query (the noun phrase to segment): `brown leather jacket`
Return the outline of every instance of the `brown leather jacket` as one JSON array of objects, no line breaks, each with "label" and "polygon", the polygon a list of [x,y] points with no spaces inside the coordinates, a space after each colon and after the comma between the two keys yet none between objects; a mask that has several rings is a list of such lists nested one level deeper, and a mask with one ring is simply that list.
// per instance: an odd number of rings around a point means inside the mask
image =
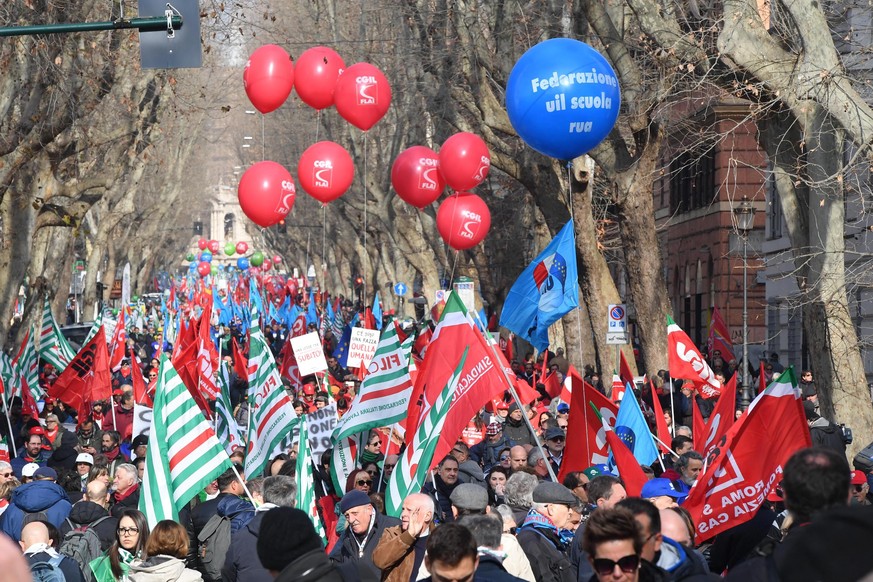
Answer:
[{"label": "brown leather jacket", "polygon": [[[382,582],[409,582],[415,562],[415,553],[414,548],[417,538],[402,530],[402,526],[394,526],[385,529],[372,555],[372,559],[375,566],[382,570]],[[433,531],[433,524],[429,524],[430,530]]]}]

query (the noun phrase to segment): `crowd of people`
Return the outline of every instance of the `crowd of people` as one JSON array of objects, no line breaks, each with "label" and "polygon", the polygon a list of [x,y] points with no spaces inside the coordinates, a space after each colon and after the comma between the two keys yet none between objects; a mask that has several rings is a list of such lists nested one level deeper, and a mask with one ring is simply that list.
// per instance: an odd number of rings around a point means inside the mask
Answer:
[{"label": "crowd of people", "polygon": [[[689,580],[856,580],[873,570],[862,548],[873,540],[868,474],[849,468],[839,427],[819,417],[811,373],[801,375],[804,406],[815,448],[798,451],[785,465],[782,482],[751,519],[699,546],[695,540],[696,525],[682,504],[706,463],[691,439],[691,388],[664,375],[650,386],[636,388],[651,423],[652,398],[660,398],[672,437],[672,453],[644,470],[649,478],[639,497],[629,497],[620,477],[603,464],[561,474],[569,417],[569,404],[550,397],[543,380],[552,373],[562,382],[570,366],[561,349],[536,359],[532,356],[510,362],[517,377],[540,395],[528,405],[497,398],[477,414],[446,457],[439,460],[424,486],[404,499],[399,517],[385,514],[387,485],[401,453],[387,429],[373,429],[364,442],[357,466],[341,489],[331,478],[329,450],[312,467],[323,539],[309,514],[295,506],[301,484],[296,473],[296,445],[271,459],[263,475],[244,475],[245,447],[238,447],[230,457],[235,469],[226,471],[183,508],[178,521],[163,521],[150,528],[139,506],[148,441],[134,432],[134,395],[130,379],[133,362],[125,358],[114,376],[112,402],[95,402],[85,419],[64,403],[46,397],[35,417],[14,398],[4,432],[16,452],[9,462],[0,461],[0,545],[19,544],[20,552],[1,551],[0,581],[24,564],[34,575],[63,574],[63,580],[129,581],[411,581],[524,580],[530,582]],[[336,402],[339,416],[347,411],[361,382],[357,374],[343,368],[335,354],[336,337],[322,329],[330,381],[287,386],[299,416]],[[248,411],[247,381],[233,372],[231,341],[245,345],[244,336],[220,327],[215,330],[230,365],[230,395],[237,420],[244,426]],[[155,329],[132,329],[127,340],[134,351],[151,357],[158,348]],[[269,325],[264,334],[277,357],[288,337],[283,325]],[[145,358],[143,373],[154,390],[159,360]],[[608,395],[599,374],[589,367],[585,379]],[[47,388],[57,375],[46,365],[39,378]],[[699,408],[706,419],[713,408],[704,399]]]}]

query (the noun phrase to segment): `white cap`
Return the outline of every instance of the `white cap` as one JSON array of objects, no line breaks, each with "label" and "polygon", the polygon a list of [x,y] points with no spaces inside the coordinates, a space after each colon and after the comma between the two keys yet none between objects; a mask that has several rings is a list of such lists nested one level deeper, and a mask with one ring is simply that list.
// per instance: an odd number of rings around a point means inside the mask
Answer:
[{"label": "white cap", "polygon": [[92,465],[94,464],[94,460],[92,455],[88,453],[80,453],[76,459],[76,464],[81,463],[86,463]]},{"label": "white cap", "polygon": [[35,473],[40,467],[40,465],[36,463],[29,463],[24,465],[21,472],[23,477],[28,477],[28,478],[32,477]]}]

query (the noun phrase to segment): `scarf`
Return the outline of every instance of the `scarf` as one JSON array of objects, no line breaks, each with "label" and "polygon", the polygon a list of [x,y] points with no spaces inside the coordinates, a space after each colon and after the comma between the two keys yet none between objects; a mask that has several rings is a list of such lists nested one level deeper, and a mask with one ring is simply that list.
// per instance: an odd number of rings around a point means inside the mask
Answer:
[{"label": "scarf", "polygon": [[139,485],[140,484],[136,483],[128,489],[125,493],[121,493],[117,491],[113,494],[114,500],[115,498],[116,503],[120,502],[128,497],[138,490]]},{"label": "scarf", "polygon": [[572,542],[574,537],[574,532],[564,529],[557,528],[550,519],[536,511],[532,508],[528,513],[519,531],[529,530],[538,533],[555,544],[559,550],[563,551],[567,549]]},{"label": "scarf", "polygon": [[103,452],[103,454],[110,462],[115,460],[119,456],[120,452],[120,447],[116,447],[112,450]]},{"label": "scarf", "polygon": [[55,558],[59,556],[58,552],[53,548],[51,546],[44,543],[36,543],[27,548],[24,552],[25,555],[29,555],[36,554],[44,552],[53,558]]},{"label": "scarf", "polygon": [[364,449],[361,455],[361,464],[368,462],[378,462],[380,459],[380,453],[372,453],[371,451]]}]

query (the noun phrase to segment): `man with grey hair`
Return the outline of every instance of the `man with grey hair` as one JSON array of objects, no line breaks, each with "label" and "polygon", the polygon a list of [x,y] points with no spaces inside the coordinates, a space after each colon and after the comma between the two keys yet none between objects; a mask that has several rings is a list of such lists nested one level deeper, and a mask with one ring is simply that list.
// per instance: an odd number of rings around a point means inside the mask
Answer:
[{"label": "man with grey hair", "polygon": [[9,462],[4,461],[0,461],[0,483],[3,483],[14,480],[15,478],[14,472],[12,466]]},{"label": "man with grey hair", "polygon": [[517,539],[527,556],[537,581],[572,582],[576,580],[576,573],[565,553],[570,541],[564,532],[570,523],[571,510],[580,506],[581,502],[571,491],[562,485],[552,482],[540,482],[534,490],[532,495],[533,503],[530,511],[518,531]]},{"label": "man with grey hair", "polygon": [[504,496],[506,505],[512,510],[517,526],[522,524],[533,502],[532,497],[533,492],[538,483],[537,477],[531,473],[523,472],[518,472],[512,474],[506,483]]},{"label": "man with grey hair", "polygon": [[[434,500],[430,495],[415,492],[404,499],[401,512],[401,524],[386,528],[373,552],[373,564],[382,571],[382,582],[408,582],[413,574],[418,572],[422,565],[429,534],[434,529]],[[466,485],[459,485],[457,489]]]},{"label": "man with grey hair", "polygon": [[263,517],[267,511],[276,507],[296,507],[297,483],[292,477],[281,475],[263,478],[262,491],[263,503],[257,507],[255,515],[248,524],[232,535],[222,570],[222,581],[227,582],[272,582],[273,576],[262,566],[257,554],[257,542]]},{"label": "man with grey hair", "polygon": [[528,454],[527,464],[533,470],[540,481],[551,481],[549,470],[547,466],[547,462],[542,452],[538,447],[533,447]]},{"label": "man with grey hair", "polygon": [[478,548],[479,563],[476,570],[474,581],[491,582],[520,582],[525,579],[510,575],[502,564],[507,555],[503,551],[502,541],[503,537],[501,520],[491,515],[469,515],[462,518],[458,523],[464,526],[472,533]]},{"label": "man with grey hair", "polygon": [[138,475],[138,470],[134,465],[127,463],[122,463],[116,467],[113,483],[114,492],[111,498],[112,505],[111,514],[115,517],[120,519],[121,515],[125,509],[138,509],[140,495]]}]

